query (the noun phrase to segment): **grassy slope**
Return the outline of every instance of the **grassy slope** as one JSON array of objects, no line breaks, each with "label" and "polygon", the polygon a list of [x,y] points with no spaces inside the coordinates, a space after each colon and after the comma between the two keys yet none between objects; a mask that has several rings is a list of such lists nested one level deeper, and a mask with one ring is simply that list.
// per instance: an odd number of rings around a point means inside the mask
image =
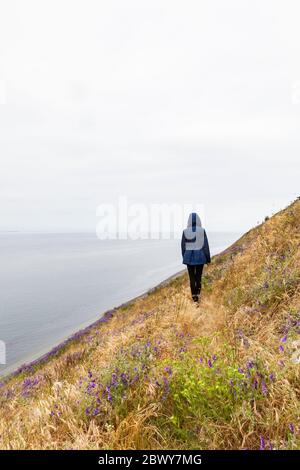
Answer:
[{"label": "grassy slope", "polygon": [[299,364],[300,348],[300,290],[299,285],[300,263],[300,201],[296,201],[286,209],[246,234],[230,248],[215,258],[205,272],[203,295],[199,309],[191,302],[186,274],[127,306],[116,310],[102,322],[94,326],[40,363],[25,369],[0,386],[0,448],[8,449],[31,448],[130,449],[143,448],[210,448],[215,449],[300,448]]}]

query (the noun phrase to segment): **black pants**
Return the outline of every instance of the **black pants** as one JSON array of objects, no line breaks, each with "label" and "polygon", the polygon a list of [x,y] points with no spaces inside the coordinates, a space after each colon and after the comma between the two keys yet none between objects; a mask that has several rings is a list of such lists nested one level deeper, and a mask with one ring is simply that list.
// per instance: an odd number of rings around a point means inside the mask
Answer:
[{"label": "black pants", "polygon": [[201,287],[201,281],[204,264],[201,265],[187,265],[190,280],[190,284],[192,296],[196,295],[200,295]]}]

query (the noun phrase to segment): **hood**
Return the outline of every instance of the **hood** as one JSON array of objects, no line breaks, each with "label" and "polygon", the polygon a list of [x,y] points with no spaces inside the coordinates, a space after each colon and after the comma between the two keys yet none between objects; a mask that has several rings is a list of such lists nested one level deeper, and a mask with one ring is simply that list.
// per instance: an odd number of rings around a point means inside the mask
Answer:
[{"label": "hood", "polygon": [[187,227],[192,227],[192,229],[194,229],[197,227],[195,226],[200,227],[202,226],[201,223],[200,217],[196,213],[192,213],[189,215]]}]

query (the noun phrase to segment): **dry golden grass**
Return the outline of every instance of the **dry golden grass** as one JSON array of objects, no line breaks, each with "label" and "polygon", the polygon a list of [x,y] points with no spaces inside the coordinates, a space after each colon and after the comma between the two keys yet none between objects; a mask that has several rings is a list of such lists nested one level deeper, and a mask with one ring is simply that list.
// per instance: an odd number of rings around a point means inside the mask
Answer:
[{"label": "dry golden grass", "polygon": [[[225,252],[215,257],[211,265],[206,268],[202,298],[199,307],[191,302],[186,273],[127,305],[116,310],[108,321],[95,325],[83,335],[71,341],[52,357],[4,381],[0,389],[0,449],[148,449],[171,448],[250,449],[274,447],[294,449],[299,447],[299,405],[300,389],[298,356],[300,321],[300,237],[300,201],[296,202],[244,236]],[[222,401],[211,385],[210,369],[219,374],[211,367],[202,370],[207,382],[207,392],[212,400],[197,395],[194,382],[200,368],[197,364],[201,355],[207,359],[213,355],[221,358],[220,367],[225,378],[216,387],[224,387],[224,399],[230,408],[227,416],[222,410]],[[242,385],[249,377],[238,372],[237,365],[244,368],[248,360],[258,364],[248,384]],[[238,379],[238,400],[232,395],[227,379],[233,372]],[[252,397],[251,388],[257,377],[258,389]],[[118,385],[112,383],[114,374],[118,375]]]}]

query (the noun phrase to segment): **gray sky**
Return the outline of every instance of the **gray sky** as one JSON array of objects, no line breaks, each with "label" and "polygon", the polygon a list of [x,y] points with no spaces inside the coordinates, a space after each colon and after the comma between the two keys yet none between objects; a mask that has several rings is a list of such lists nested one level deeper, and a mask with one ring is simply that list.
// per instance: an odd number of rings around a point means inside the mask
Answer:
[{"label": "gray sky", "polygon": [[213,230],[245,230],[288,203],[298,195],[300,176],[300,63],[299,58],[300,30],[299,25],[300,5],[298,0],[180,0],[50,0],[0,0],[0,230],[96,230],[96,207],[103,202],[116,202],[120,193],[135,203],[204,203],[207,228]]}]

